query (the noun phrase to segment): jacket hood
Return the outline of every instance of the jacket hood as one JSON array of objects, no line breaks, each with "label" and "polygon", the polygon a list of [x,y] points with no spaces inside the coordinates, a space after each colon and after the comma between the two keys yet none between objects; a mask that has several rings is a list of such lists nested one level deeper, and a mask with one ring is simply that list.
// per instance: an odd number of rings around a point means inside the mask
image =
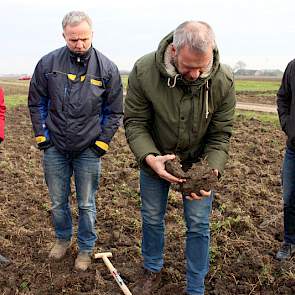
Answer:
[{"label": "jacket hood", "polygon": [[168,47],[170,47],[173,41],[173,32],[171,32],[161,40],[161,41],[156,52],[156,64],[161,74],[165,77],[167,77],[167,83],[173,86],[177,85],[198,86],[200,87],[206,83],[206,81],[210,80],[211,78],[216,72],[220,64],[219,59],[219,53],[217,47],[213,49],[213,63],[212,67],[210,71],[206,77],[200,77],[194,81],[188,81],[183,78],[178,72],[174,65],[171,62],[169,51],[172,50]]}]

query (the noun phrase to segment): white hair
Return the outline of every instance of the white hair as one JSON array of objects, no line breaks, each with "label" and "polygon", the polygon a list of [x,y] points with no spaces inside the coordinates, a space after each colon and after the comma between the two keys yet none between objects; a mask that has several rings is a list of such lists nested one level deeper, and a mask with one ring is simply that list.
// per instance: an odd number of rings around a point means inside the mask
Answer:
[{"label": "white hair", "polygon": [[215,35],[211,27],[207,23],[200,21],[186,21],[177,27],[173,35],[173,44],[177,52],[185,46],[187,46],[194,51],[205,53],[210,47],[215,49]]},{"label": "white hair", "polygon": [[86,21],[89,25],[91,29],[92,27],[92,22],[90,18],[85,12],[81,11],[71,11],[65,15],[62,21],[62,25],[63,31],[68,25],[73,26],[77,25],[84,21]]}]

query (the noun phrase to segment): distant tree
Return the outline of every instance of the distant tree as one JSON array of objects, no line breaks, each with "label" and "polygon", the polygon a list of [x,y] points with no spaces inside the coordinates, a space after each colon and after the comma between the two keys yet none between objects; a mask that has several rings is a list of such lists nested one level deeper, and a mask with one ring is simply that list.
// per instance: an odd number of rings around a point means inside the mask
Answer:
[{"label": "distant tree", "polygon": [[233,70],[235,72],[239,70],[247,68],[246,67],[246,63],[240,60],[241,61],[239,61],[234,65]]}]

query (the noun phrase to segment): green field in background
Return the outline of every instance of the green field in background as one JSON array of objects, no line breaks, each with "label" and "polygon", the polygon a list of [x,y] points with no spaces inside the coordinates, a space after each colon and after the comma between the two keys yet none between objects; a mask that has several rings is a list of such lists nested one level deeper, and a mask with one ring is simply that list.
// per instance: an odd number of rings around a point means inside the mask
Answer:
[{"label": "green field in background", "polygon": [[270,81],[262,80],[235,80],[236,90],[237,92],[242,91],[266,91],[277,92],[281,82],[280,80],[268,80]]},{"label": "green field in background", "polygon": [[124,91],[126,91],[128,80],[128,75],[121,75],[122,82]]},{"label": "green field in background", "polygon": [[271,123],[278,127],[280,126],[280,124],[278,116],[276,113],[258,112],[242,110],[236,110],[235,112],[235,116],[238,117],[242,117],[247,120],[256,119],[262,122],[267,123]]},{"label": "green field in background", "polygon": [[20,105],[27,105],[27,95],[7,95],[9,96],[5,96],[5,103],[8,109],[9,108],[13,108]]}]

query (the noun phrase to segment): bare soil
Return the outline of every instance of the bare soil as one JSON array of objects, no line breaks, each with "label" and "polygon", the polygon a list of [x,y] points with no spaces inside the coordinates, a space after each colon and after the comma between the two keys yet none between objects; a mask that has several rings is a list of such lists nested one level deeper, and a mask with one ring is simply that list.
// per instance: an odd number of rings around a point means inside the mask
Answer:
[{"label": "bare soil", "polygon": [[238,92],[237,95],[237,101],[240,102],[255,103],[260,104],[275,105],[276,103],[276,95],[271,91],[260,92],[250,91],[244,91],[242,92]]},{"label": "bare soil", "polygon": [[[282,263],[275,260],[275,254],[282,240],[282,209],[280,172],[285,142],[284,134],[274,125],[261,122],[255,118],[249,120],[240,115],[235,123],[229,159],[213,209],[211,221],[211,266],[206,281],[206,294],[214,295],[253,294],[295,294],[295,259]],[[28,112],[24,106],[8,111],[7,117],[6,140],[0,147],[0,253],[11,259],[12,263],[8,266],[0,269],[0,286],[1,294],[38,294],[42,295],[57,294],[90,294],[111,295],[122,294],[101,260],[94,260],[89,270],[84,273],[76,272],[73,266],[77,251],[75,239],[65,259],[59,262],[49,261],[47,255],[55,239],[50,216],[50,203],[46,186],[43,180],[42,153],[35,148]],[[114,254],[111,260],[129,287],[137,280],[142,261],[140,253],[141,222],[137,166],[125,140],[124,133],[121,128],[113,140],[110,151],[103,159],[103,170],[97,197],[97,231],[99,238],[97,242],[95,252],[110,251]],[[181,294],[185,284],[185,265],[184,246],[185,228],[182,215],[183,207],[179,194],[171,190],[166,218],[166,238],[165,267],[163,271],[162,284],[155,294]],[[77,210],[74,187],[71,194],[73,221],[77,226]]]}]

